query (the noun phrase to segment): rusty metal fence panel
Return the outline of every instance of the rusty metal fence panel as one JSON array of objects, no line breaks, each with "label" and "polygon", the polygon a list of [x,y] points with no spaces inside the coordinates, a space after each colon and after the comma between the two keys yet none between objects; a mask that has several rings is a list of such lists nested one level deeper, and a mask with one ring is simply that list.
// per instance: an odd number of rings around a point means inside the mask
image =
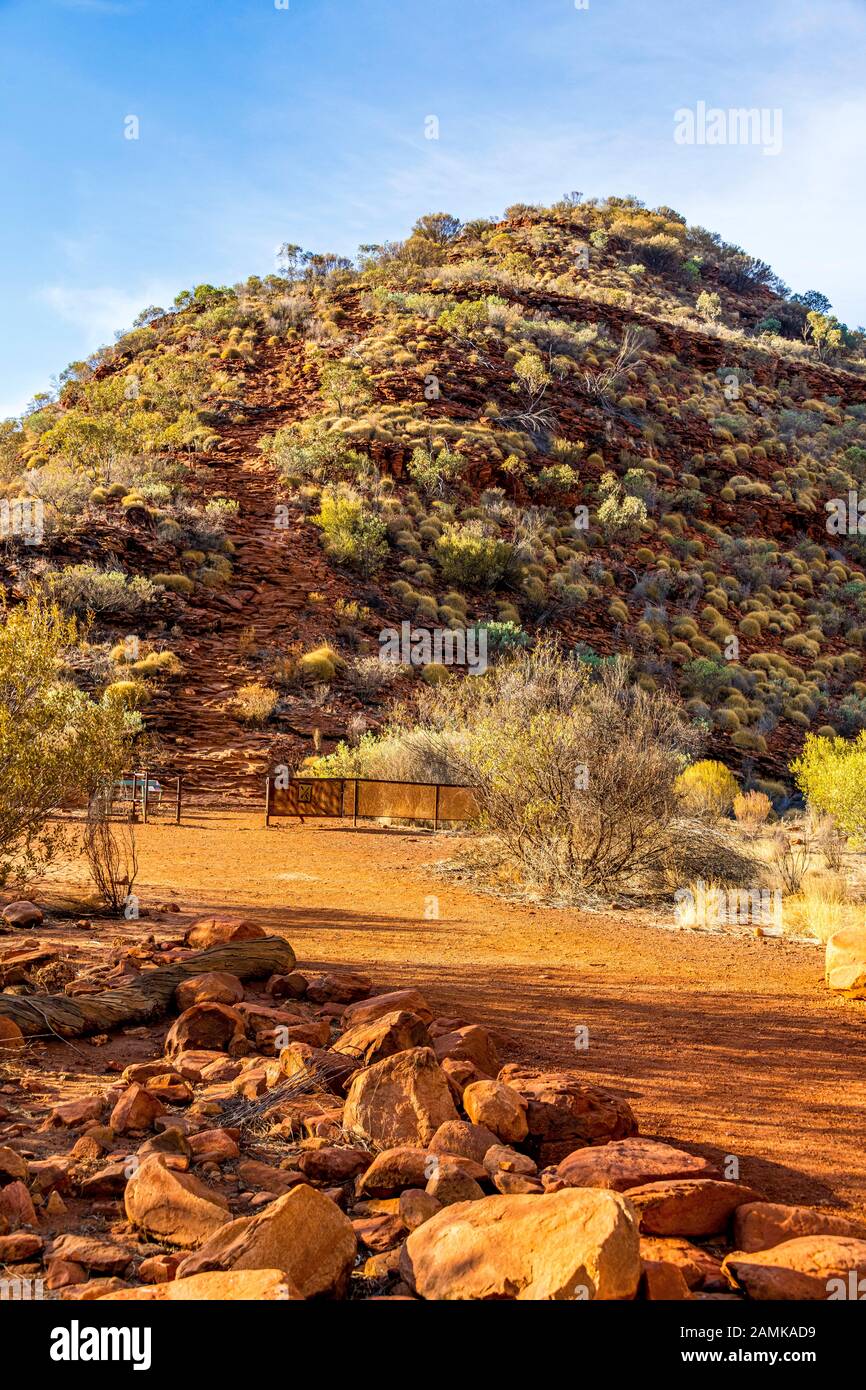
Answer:
[{"label": "rusty metal fence panel", "polygon": [[415,784],[391,781],[379,781],[358,779],[358,816],[365,818],[396,818],[432,821],[435,817],[436,805],[436,785]]},{"label": "rusty metal fence panel", "polygon": [[428,821],[436,827],[442,823],[471,821],[479,814],[473,787],[405,782],[373,779],[334,779],[296,778],[285,787],[278,787],[268,778],[266,793],[266,823],[272,818],[306,817],[384,819]]},{"label": "rusty metal fence panel", "polygon": [[267,813],[269,817],[313,817],[340,818],[344,815],[343,804],[344,783],[342,779],[303,779],[294,780],[284,787],[277,787],[268,779],[268,804]]},{"label": "rusty metal fence panel", "polygon": [[438,789],[439,795],[438,820],[443,821],[469,821],[477,819],[479,815],[479,808],[475,794],[474,788],[468,786],[442,785]]}]

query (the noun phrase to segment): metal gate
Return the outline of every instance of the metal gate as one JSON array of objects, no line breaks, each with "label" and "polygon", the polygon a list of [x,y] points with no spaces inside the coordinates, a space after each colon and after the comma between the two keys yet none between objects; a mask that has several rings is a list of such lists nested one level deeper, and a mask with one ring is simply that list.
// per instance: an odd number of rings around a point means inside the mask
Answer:
[{"label": "metal gate", "polygon": [[473,787],[459,785],[418,783],[362,778],[294,778],[284,786],[277,786],[274,779],[268,777],[266,788],[266,825],[274,818],[351,818],[355,824],[359,818],[370,819],[390,818],[431,822],[435,830],[443,823],[464,823],[475,819],[480,815]]}]

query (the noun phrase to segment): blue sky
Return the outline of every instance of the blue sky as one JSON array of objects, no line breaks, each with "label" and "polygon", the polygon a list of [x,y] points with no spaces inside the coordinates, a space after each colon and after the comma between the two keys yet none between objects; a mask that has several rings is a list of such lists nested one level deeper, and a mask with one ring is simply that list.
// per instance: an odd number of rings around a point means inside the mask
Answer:
[{"label": "blue sky", "polygon": [[[168,303],[180,288],[203,281],[228,283],[273,269],[275,247],[284,240],[352,256],[360,244],[401,236],[420,213],[445,209],[463,217],[496,214],[513,201],[550,202],[573,188],[590,195],[635,193],[651,206],[664,203],[768,260],[794,289],[820,288],[850,325],[866,323],[866,254],[863,249],[866,100],[862,79],[866,10],[861,0],[747,0],[591,0],[583,10],[572,0],[290,0],[286,9],[269,0],[0,0],[0,154],[5,196],[0,228],[0,418],[16,412],[66,364],[108,341],[148,303]],[[685,146],[673,142],[674,111],[701,101],[710,106],[782,109],[783,151],[768,158],[757,145]],[[140,120],[138,140],[123,137],[128,116]],[[438,117],[439,139],[424,138],[428,116]]]}]

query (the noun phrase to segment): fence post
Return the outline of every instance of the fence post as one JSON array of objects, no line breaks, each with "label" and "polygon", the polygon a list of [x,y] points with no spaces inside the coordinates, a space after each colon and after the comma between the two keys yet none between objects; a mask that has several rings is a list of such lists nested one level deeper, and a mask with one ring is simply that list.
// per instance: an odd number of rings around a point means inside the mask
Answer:
[{"label": "fence post", "polygon": [[181,801],[182,781],[179,775],[176,780],[177,782],[176,800],[175,817],[175,824],[181,824]]},{"label": "fence post", "polygon": [[269,828],[270,814],[271,786],[271,779],[269,775],[266,779],[265,808],[265,827]]},{"label": "fence post", "polygon": [[149,780],[149,771],[146,767],[143,772],[142,805],[142,815],[143,823],[147,825],[148,819],[148,802]]},{"label": "fence post", "polygon": [[358,817],[358,779],[355,777],[353,785],[353,827],[357,827]]},{"label": "fence post", "polygon": [[434,817],[434,832],[438,831],[439,819],[440,795],[440,785],[436,783],[435,792]]},{"label": "fence post", "polygon": [[137,791],[138,773],[132,772],[132,785],[130,806],[129,815],[129,821],[134,824],[137,819],[136,799],[137,795]]}]

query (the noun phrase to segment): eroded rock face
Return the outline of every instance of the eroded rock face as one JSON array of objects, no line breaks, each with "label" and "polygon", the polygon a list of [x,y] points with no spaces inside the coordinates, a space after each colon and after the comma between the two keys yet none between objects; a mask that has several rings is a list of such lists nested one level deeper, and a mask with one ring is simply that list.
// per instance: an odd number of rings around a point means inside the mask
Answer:
[{"label": "eroded rock face", "polygon": [[448,1083],[430,1047],[406,1049],[365,1069],[351,1082],[344,1110],[344,1125],[347,1132],[356,1134],[381,1146],[427,1145],[441,1124],[458,1118]]},{"label": "eroded rock face", "polygon": [[9,1056],[24,1049],[26,1044],[22,1030],[10,1019],[0,1016],[0,1061]]},{"label": "eroded rock face", "polygon": [[423,995],[416,989],[405,989],[377,995],[349,1005],[342,1019],[347,1027],[368,1023],[381,1016],[395,1012],[410,1012],[428,1025],[432,1022],[433,1014]]},{"label": "eroded rock face", "polygon": [[87,1096],[59,1104],[53,1107],[43,1127],[75,1127],[101,1118],[105,1108],[105,1099],[101,1096]]},{"label": "eroded rock face", "polygon": [[336,971],[308,980],[307,997],[317,1003],[327,1003],[350,1004],[367,997],[371,991],[372,983],[371,978],[362,972],[354,971]]},{"label": "eroded rock face", "polygon": [[28,1261],[41,1254],[44,1244],[42,1238],[34,1233],[24,1232],[18,1232],[11,1234],[0,1234],[0,1265],[11,1264]]},{"label": "eroded rock face", "polygon": [[2,919],[14,927],[21,929],[27,929],[43,924],[44,916],[41,910],[34,904],[28,900],[18,900],[7,905],[2,911]]},{"label": "eroded rock face", "polygon": [[358,1195],[379,1198],[386,1198],[410,1188],[424,1188],[432,1171],[427,1150],[416,1146],[398,1146],[379,1153],[357,1183]]},{"label": "eroded rock face", "polygon": [[51,1258],[75,1263],[88,1270],[110,1275],[122,1275],[132,1261],[133,1253],[130,1249],[116,1243],[89,1236],[69,1233],[56,1239],[52,1247]]},{"label": "eroded rock face", "polygon": [[477,1125],[486,1127],[505,1143],[518,1143],[528,1135],[527,1102],[517,1090],[499,1081],[481,1081],[470,1083],[464,1090],[462,1099],[467,1115]]},{"label": "eroded rock face", "polygon": [[[444,1155],[434,1159],[431,1174],[426,1186],[426,1193],[434,1198],[443,1206],[482,1199],[485,1194],[475,1177],[463,1165],[465,1161]],[[485,1170],[479,1170],[479,1175]]]},{"label": "eroded rock face", "polygon": [[490,1149],[499,1146],[499,1139],[495,1133],[483,1125],[458,1120],[444,1123],[437,1130],[429,1144],[429,1148],[432,1153],[449,1154],[471,1159],[478,1163],[483,1164]]},{"label": "eroded rock face", "polygon": [[37,1217],[29,1191],[23,1181],[15,1180],[0,1188],[0,1232],[5,1233],[14,1232],[23,1226],[36,1226]]},{"label": "eroded rock face", "polygon": [[600,1190],[571,1190],[545,1195],[494,1196],[447,1207],[427,1220],[409,1235],[399,1264],[402,1277],[422,1297],[429,1300],[560,1300],[582,1298],[607,1300],[634,1298],[641,1273],[637,1225],[632,1208],[618,1195]]},{"label": "eroded rock face", "polygon": [[788,1240],[768,1250],[750,1253],[735,1251],[725,1258],[722,1267],[732,1285],[744,1289],[750,1298],[757,1300],[841,1300],[862,1297],[864,1287],[860,1281],[866,1279],[866,1240],[830,1235],[811,1235]]},{"label": "eroded rock face", "polygon": [[316,1181],[338,1184],[356,1176],[370,1166],[373,1156],[365,1150],[349,1147],[328,1147],[308,1150],[301,1154],[298,1161],[298,1167],[301,1173]]},{"label": "eroded rock face", "polygon": [[691,1299],[692,1295],[681,1269],[672,1263],[642,1258],[642,1280],[641,1287],[645,1298],[649,1301],[681,1301]]},{"label": "eroded rock face", "polygon": [[566,1186],[579,1187],[583,1186],[598,1187],[621,1191],[651,1182],[694,1177],[721,1177],[719,1170],[709,1161],[657,1141],[634,1137],[596,1147],[579,1149],[560,1162],[556,1170],[556,1178]]},{"label": "eroded rock face", "polygon": [[[345,1298],[354,1268],[392,1298],[509,1300],[827,1297],[828,1280],[860,1276],[866,1226],[842,1217],[764,1202],[750,1187],[722,1181],[711,1163],[667,1144],[635,1137],[636,1122],[626,1101],[572,1073],[512,1066],[486,1076],[498,1063],[491,1035],[460,1017],[435,1017],[418,991],[402,990],[368,998],[369,978],[349,970],[324,975],[271,977],[269,1001],[222,971],[190,978],[175,993],[183,1010],[168,1033],[167,1057],[156,1057],[156,1028],[129,1029],[131,1037],[151,1039],[121,1073],[58,1105],[44,1102],[41,1127],[18,1125],[14,1114],[0,1105],[8,1146],[0,1146],[0,1263],[41,1266],[48,1288],[61,1299],[206,1300]],[[122,1202],[130,1225],[156,1245],[112,1239],[69,1229],[91,1200],[113,1223]],[[249,1110],[234,1103],[259,1098],[285,1143],[285,1161],[264,1162],[246,1126]],[[250,923],[206,918],[207,932],[247,935]],[[685,1238],[725,1234],[704,1248]],[[733,1226],[737,1248],[721,1270]]]},{"label": "eroded rock face", "polygon": [[770,1248],[799,1237],[814,1235],[837,1235],[866,1240],[866,1223],[838,1215],[826,1214],[808,1207],[762,1202],[755,1202],[738,1207],[734,1215],[733,1244],[738,1251],[749,1253]]},{"label": "eroded rock face", "polygon": [[334,1049],[356,1059],[359,1066],[367,1066],[406,1049],[430,1046],[430,1037],[426,1024],[415,1015],[405,1011],[396,1011],[347,1029],[335,1045]]},{"label": "eroded rock face", "polygon": [[691,1236],[707,1236],[723,1232],[738,1206],[761,1200],[761,1194],[741,1183],[711,1179],[680,1179],[647,1183],[627,1190],[626,1195],[638,1212],[641,1231],[647,1234]]},{"label": "eroded rock face", "polygon": [[201,1245],[227,1221],[228,1213],[224,1200],[192,1174],[170,1170],[163,1155],[152,1155],[145,1159],[126,1185],[124,1195],[126,1216],[130,1223],[153,1237],[178,1246],[193,1247]]},{"label": "eroded rock face", "polygon": [[727,1289],[727,1282],[721,1272],[721,1255],[714,1254],[712,1250],[680,1237],[641,1236],[640,1246],[642,1261],[675,1266],[680,1272],[689,1288]]},{"label": "eroded rock face", "polygon": [[860,997],[866,997],[866,927],[856,926],[843,929],[831,936],[827,942],[825,960],[825,977],[828,987],[835,990],[854,991]]},{"label": "eroded rock face", "polygon": [[165,1109],[158,1096],[137,1082],[133,1082],[118,1099],[111,1113],[110,1124],[115,1133],[122,1134],[150,1129],[157,1117],[165,1113]]},{"label": "eroded rock face", "polygon": [[434,1048],[437,1058],[440,1062],[447,1058],[472,1062],[482,1074],[492,1077],[496,1075],[500,1066],[500,1058],[495,1045],[487,1030],[479,1025],[466,1025],[435,1037]]},{"label": "eroded rock face", "polygon": [[304,1183],[270,1204],[259,1214],[230,1221],[217,1230],[199,1252],[182,1262],[178,1270],[179,1278],[215,1270],[246,1270],[281,1269],[304,1297],[328,1296],[339,1297],[344,1293],[357,1251],[357,1241],[350,1221],[329,1197]]},{"label": "eroded rock face", "polygon": [[26,1159],[8,1146],[0,1146],[0,1186],[12,1181],[20,1180],[26,1183],[29,1179],[29,1165]]},{"label": "eroded rock face", "polygon": [[543,1165],[560,1161],[581,1144],[600,1144],[629,1137],[637,1133],[638,1123],[626,1100],[602,1088],[586,1084],[576,1074],[567,1072],[545,1072],[510,1063],[499,1072],[498,1080],[518,1091],[527,1103],[528,1132],[539,1146],[539,1156]]}]

